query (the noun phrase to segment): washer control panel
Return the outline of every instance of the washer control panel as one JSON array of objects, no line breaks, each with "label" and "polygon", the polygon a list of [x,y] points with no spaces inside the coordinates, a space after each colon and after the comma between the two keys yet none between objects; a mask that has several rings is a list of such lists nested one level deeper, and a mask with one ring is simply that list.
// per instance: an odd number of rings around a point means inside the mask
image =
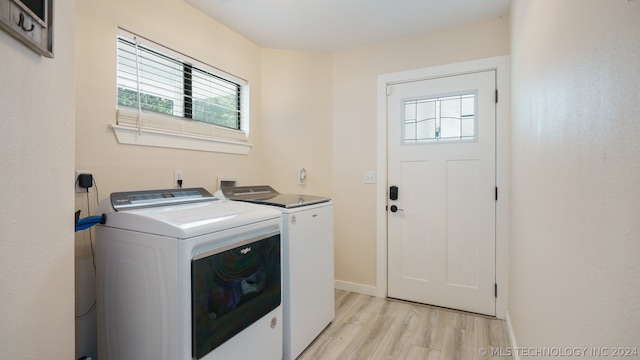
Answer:
[{"label": "washer control panel", "polygon": [[189,189],[178,189],[150,190],[126,192],[118,192],[112,193],[110,197],[112,206],[117,211],[138,208],[197,202],[202,201],[207,201],[218,200],[203,188],[191,188]]}]

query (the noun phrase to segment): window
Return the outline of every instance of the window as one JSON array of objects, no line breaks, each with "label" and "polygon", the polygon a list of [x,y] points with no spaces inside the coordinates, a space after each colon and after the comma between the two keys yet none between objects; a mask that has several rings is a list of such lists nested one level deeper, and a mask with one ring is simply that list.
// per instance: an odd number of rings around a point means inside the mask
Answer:
[{"label": "window", "polygon": [[120,142],[156,146],[185,148],[199,150],[239,153],[248,153],[250,146],[247,139],[248,125],[247,117],[248,91],[247,82],[234,76],[136,35],[121,31],[117,40],[117,101],[118,115],[117,124],[114,128]]},{"label": "window", "polygon": [[444,140],[475,140],[476,130],[475,111],[476,113],[475,93],[446,96],[404,101],[404,144],[412,143],[433,142]]}]

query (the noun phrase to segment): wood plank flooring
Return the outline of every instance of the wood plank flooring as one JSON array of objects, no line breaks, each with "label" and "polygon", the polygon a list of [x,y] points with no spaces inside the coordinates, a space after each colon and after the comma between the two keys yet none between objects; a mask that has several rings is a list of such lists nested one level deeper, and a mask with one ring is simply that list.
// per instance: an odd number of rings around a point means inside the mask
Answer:
[{"label": "wood plank flooring", "polygon": [[[488,360],[492,359],[511,360],[510,356],[492,357],[492,349],[505,349],[510,347],[504,321],[488,317],[423,305],[378,298],[356,293],[336,290],[335,294],[336,306],[336,315],[334,320],[296,360],[345,360],[358,359],[411,360],[415,359],[438,360]],[[483,353],[484,348],[489,354]]]}]

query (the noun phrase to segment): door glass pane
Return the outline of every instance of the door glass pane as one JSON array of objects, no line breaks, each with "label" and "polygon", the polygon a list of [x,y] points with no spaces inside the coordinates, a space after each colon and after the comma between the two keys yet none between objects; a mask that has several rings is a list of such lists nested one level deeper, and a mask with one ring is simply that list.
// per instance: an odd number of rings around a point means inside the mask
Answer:
[{"label": "door glass pane", "polygon": [[431,100],[425,101],[416,101],[417,115],[417,133],[416,140],[428,140],[436,138],[436,125],[435,121],[436,117],[436,102]]},{"label": "door glass pane", "polygon": [[442,140],[471,140],[476,138],[476,102],[474,93],[468,93],[451,96],[428,98],[404,101],[404,112],[403,116],[404,126],[403,143],[436,142]]}]

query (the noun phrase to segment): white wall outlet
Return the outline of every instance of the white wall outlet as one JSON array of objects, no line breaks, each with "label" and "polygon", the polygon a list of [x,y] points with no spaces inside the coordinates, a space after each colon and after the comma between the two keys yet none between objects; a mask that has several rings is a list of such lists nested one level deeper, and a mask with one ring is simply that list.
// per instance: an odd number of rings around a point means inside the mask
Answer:
[{"label": "white wall outlet", "polygon": [[374,171],[365,171],[364,176],[364,183],[367,184],[375,184],[376,182],[376,172]]},{"label": "white wall outlet", "polygon": [[182,170],[174,170],[174,181],[173,183],[174,187],[181,187],[178,183],[179,179],[181,181],[183,181],[183,174]]},{"label": "white wall outlet", "polygon": [[[87,191],[87,189],[83,188],[80,187],[78,179],[79,175],[84,174],[92,174],[91,171],[85,170],[76,170],[75,173],[75,192],[78,193],[86,193]],[[91,192],[93,188],[93,187],[88,188],[89,192]]]}]

